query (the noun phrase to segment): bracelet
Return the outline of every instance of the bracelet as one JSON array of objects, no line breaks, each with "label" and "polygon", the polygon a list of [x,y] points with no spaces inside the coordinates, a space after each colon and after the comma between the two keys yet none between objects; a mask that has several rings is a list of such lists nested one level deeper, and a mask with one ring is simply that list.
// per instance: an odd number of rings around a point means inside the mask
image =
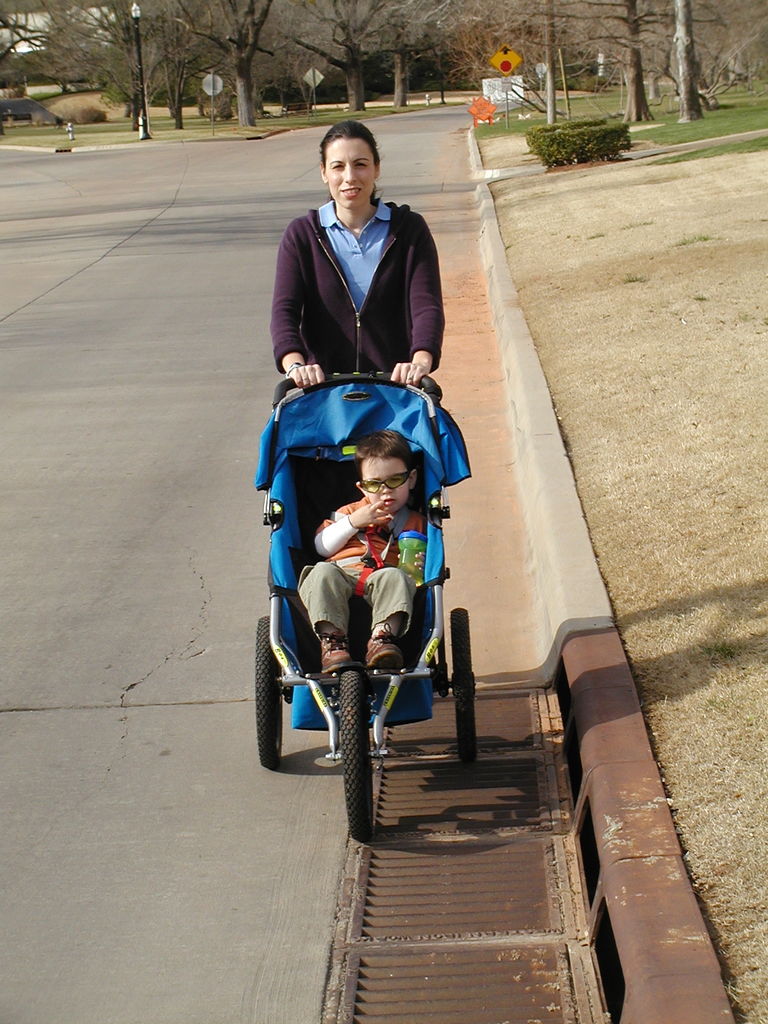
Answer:
[{"label": "bracelet", "polygon": [[307,364],[301,362],[295,361],[297,362],[292,363],[285,372],[285,378],[291,378],[291,375],[296,368],[302,367]]}]

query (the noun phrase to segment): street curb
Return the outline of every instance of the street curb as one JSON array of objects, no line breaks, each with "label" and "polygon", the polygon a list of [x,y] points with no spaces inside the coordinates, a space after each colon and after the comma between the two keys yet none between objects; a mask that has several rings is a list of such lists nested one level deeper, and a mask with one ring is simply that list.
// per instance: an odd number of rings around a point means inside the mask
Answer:
[{"label": "street curb", "polygon": [[[529,561],[540,605],[536,610],[543,627],[538,639],[539,668],[536,675],[544,681],[553,677],[563,643],[569,634],[613,625],[612,609],[595,558],[568,457],[562,441],[549,390],[507,266],[506,257],[489,188],[484,182],[475,187],[481,224],[479,244],[485,270],[491,310],[506,378],[509,425],[515,441],[523,514],[530,544]],[[471,166],[476,176],[482,172],[474,134],[468,131]]]},{"label": "street curb", "polygon": [[574,834],[584,882],[582,889],[589,936],[612,1021],[629,1024],[733,1024],[734,1020],[722,981],[720,967],[686,870],[668,803],[649,744],[639,700],[618,632],[612,628],[570,637],[564,645],[555,683],[565,729],[565,757],[574,805]]},{"label": "street curb", "polygon": [[[612,1022],[619,1024],[733,1024],[734,1020],[711,939],[688,877],[656,761],[652,753],[636,689],[597,564],[545,378],[509,272],[490,190],[483,182],[476,189],[481,223],[480,246],[509,398],[509,417],[517,458],[521,500],[540,615],[543,621],[541,673],[547,683],[554,679],[565,731],[565,755],[574,806],[574,833],[582,874],[589,938]],[[470,161],[476,177],[483,173],[473,131],[468,131]]]}]

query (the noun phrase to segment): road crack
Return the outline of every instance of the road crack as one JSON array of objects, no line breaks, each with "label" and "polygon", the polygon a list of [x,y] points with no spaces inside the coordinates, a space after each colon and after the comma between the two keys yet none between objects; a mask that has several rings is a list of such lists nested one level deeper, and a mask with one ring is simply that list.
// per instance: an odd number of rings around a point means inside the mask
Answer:
[{"label": "road crack", "polygon": [[196,550],[190,550],[188,557],[189,568],[197,581],[202,597],[196,625],[193,627],[191,636],[183,646],[170,651],[141,677],[130,684],[122,691],[118,705],[123,708],[128,708],[133,705],[126,703],[128,695],[143,685],[170,662],[176,660],[188,660],[193,657],[197,657],[205,653],[205,647],[200,648],[199,641],[208,626],[208,612],[212,599],[212,594],[203,573],[196,566],[197,554]]}]

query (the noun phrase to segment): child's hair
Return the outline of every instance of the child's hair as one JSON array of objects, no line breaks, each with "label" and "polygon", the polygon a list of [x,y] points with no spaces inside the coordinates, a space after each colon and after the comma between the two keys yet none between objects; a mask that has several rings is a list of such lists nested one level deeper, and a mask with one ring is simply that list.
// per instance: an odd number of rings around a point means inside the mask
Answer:
[{"label": "child's hair", "polygon": [[414,455],[407,441],[399,432],[391,430],[380,430],[369,434],[357,441],[355,455],[355,464],[358,475],[362,476],[362,461],[369,458],[396,458],[401,460],[409,471],[414,467]]}]

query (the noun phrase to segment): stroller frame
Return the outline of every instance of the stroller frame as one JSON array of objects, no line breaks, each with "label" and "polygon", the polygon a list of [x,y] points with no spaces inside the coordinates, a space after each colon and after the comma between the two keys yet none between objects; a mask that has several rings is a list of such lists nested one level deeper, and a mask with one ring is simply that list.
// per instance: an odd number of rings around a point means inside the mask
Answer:
[{"label": "stroller frame", "polygon": [[[445,500],[445,487],[469,476],[469,465],[459,428],[440,405],[440,388],[427,377],[420,388],[393,383],[383,374],[337,376],[303,391],[284,380],[275,391],[272,416],[262,435],[256,486],[265,491],[264,524],[271,529],[269,615],[259,619],[256,642],[256,713],[259,756],[262,766],[271,770],[279,768],[282,742],[282,703],[292,704],[297,692],[305,705],[308,689],[318,724],[295,724],[296,728],[325,728],[328,734],[328,760],[342,762],[350,835],[366,843],[373,832],[372,761],[387,755],[386,729],[394,708],[403,714],[397,698],[414,683],[430,693],[428,711],[406,711],[400,722],[431,718],[431,692],[455,698],[458,755],[463,762],[476,759],[474,692],[468,613],[463,609],[453,609],[450,616],[452,671],[449,675],[446,653],[443,582],[448,577],[442,544],[442,522],[451,515]],[[308,537],[290,511],[314,494],[311,483],[302,497],[295,481],[317,464],[350,468],[353,440],[376,429],[399,429],[421,460],[419,477],[428,534],[424,587],[420,587],[422,616],[416,615],[407,635],[405,667],[397,671],[370,669],[356,661],[332,673],[323,673],[308,643],[317,643],[297,591],[299,569],[310,562]],[[342,502],[312,516],[312,529]]]}]

